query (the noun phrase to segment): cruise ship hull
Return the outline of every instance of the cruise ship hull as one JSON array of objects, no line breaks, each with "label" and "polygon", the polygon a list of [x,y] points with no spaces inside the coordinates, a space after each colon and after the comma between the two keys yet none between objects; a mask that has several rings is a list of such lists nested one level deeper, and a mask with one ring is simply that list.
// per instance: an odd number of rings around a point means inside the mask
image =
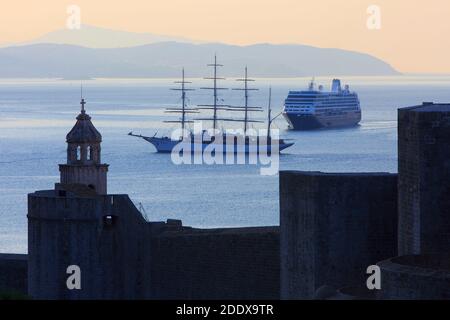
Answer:
[{"label": "cruise ship hull", "polygon": [[355,111],[346,113],[333,115],[322,115],[294,113],[288,113],[284,112],[283,115],[289,125],[289,129],[296,130],[311,130],[327,128],[335,128],[355,126],[361,121],[361,111]]}]

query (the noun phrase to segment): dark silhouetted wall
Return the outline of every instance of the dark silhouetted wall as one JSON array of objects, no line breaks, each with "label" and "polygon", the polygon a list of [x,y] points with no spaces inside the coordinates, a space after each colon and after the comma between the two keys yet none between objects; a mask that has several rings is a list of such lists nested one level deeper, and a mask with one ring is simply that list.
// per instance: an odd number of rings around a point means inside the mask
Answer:
[{"label": "dark silhouetted wall", "polygon": [[367,267],[379,261],[396,255],[397,231],[397,176],[393,174],[379,173],[329,174],[317,172],[288,172],[280,172],[280,215],[281,269],[281,299],[312,299],[315,291],[322,286],[326,285],[338,288],[345,286],[364,286],[368,276],[366,272]]},{"label": "dark silhouetted wall", "polygon": [[399,184],[399,241],[398,246],[400,255],[427,253],[450,252],[450,105],[425,103],[421,106],[399,109],[398,114]]},{"label": "dark silhouetted wall", "polygon": [[279,299],[279,290],[280,284],[279,277],[280,271],[279,248],[279,227],[262,227],[260,228],[236,228],[201,230],[195,229],[178,232],[165,232],[152,239],[152,291],[156,299]]}]

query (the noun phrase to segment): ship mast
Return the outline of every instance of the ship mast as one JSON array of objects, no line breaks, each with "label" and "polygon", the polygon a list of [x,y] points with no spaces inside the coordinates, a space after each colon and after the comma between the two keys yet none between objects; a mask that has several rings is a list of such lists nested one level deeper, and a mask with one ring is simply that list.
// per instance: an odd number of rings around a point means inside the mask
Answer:
[{"label": "ship mast", "polygon": [[219,66],[217,63],[217,57],[215,54],[215,60],[213,65],[214,69],[214,74],[213,81],[214,85],[213,89],[214,101],[214,113],[213,118],[214,116],[213,123],[213,129],[216,129],[217,121],[217,96],[218,98],[217,91],[217,79],[218,81],[217,74],[217,67]]},{"label": "ship mast", "polygon": [[[215,60],[214,64],[207,65],[214,67],[214,76],[206,79],[213,79],[213,87],[211,88],[207,87],[203,89],[213,90],[214,96],[214,104],[210,105],[198,105],[198,109],[210,109],[214,110],[213,118],[200,118],[195,120],[213,120],[213,129],[217,129],[217,121],[245,122],[245,128],[244,133],[247,131],[249,122],[261,122],[263,121],[253,120],[249,119],[248,112],[253,111],[262,111],[262,108],[258,107],[249,107],[248,104],[249,97],[248,92],[252,90],[259,90],[257,89],[252,89],[248,88],[248,82],[255,81],[248,78],[247,69],[246,70],[244,79],[237,79],[237,81],[244,81],[244,88],[232,89],[235,90],[245,90],[245,106],[239,106],[221,105],[217,104],[218,98],[218,90],[225,90],[228,88],[222,88],[217,86],[217,80],[222,80],[226,79],[217,77],[217,67],[224,65],[217,64],[217,59],[215,55]],[[218,110],[231,111],[245,111],[245,119],[223,118],[218,117],[217,112]]]},{"label": "ship mast", "polygon": [[270,86],[269,90],[269,94],[268,111],[268,121],[267,136],[267,140],[270,141],[271,139],[271,126],[274,120],[278,118],[282,113],[283,112],[278,113],[276,116],[272,118],[271,114],[272,114],[271,104],[272,96],[272,89]]},{"label": "ship mast", "polygon": [[182,72],[181,90],[182,92],[182,130],[184,130],[185,124],[185,120],[186,112],[185,107],[186,109],[186,92],[185,83],[186,85],[184,69],[183,67]]},{"label": "ship mast", "polygon": [[260,89],[253,88],[249,88],[248,83],[256,80],[252,79],[248,79],[248,69],[246,65],[245,70],[245,74],[243,79],[238,79],[235,81],[239,81],[244,82],[244,88],[237,88],[232,90],[237,90],[244,91],[245,103],[243,107],[229,107],[234,109],[239,110],[239,108],[243,108],[244,110],[244,118],[243,120],[244,124],[244,134],[246,134],[248,128],[248,124],[250,121],[248,115],[249,111],[262,111],[262,109],[258,107],[249,107],[249,91],[256,91]]},{"label": "ship mast", "polygon": [[179,88],[171,88],[171,90],[177,91],[181,91],[182,104],[181,108],[167,108],[165,112],[168,113],[181,113],[181,120],[173,120],[163,121],[166,123],[181,123],[181,127],[183,131],[184,131],[186,123],[191,123],[194,121],[186,120],[186,115],[190,113],[197,113],[199,112],[195,109],[187,108],[186,101],[186,92],[189,91],[193,91],[196,89],[190,89],[186,88],[186,84],[190,84],[192,82],[185,81],[185,71],[183,67],[182,72],[182,76],[181,81],[177,81],[173,82],[182,86]]},{"label": "ship mast", "polygon": [[207,77],[203,79],[213,80],[213,87],[202,87],[201,89],[209,90],[213,90],[213,94],[214,100],[213,104],[198,105],[199,109],[213,109],[213,118],[197,119],[200,120],[213,120],[213,126],[214,132],[217,128],[217,121],[222,119],[218,119],[218,110],[227,110],[228,105],[222,105],[218,104],[218,90],[227,90],[228,88],[217,87],[218,80],[225,80],[225,78],[219,77],[217,75],[217,68],[224,66],[217,63],[217,57],[215,54],[213,64],[209,64],[206,66],[213,67],[214,72],[213,73],[213,77]]},{"label": "ship mast", "polygon": [[244,82],[244,88],[236,88],[232,90],[237,90],[244,91],[244,95],[245,101],[244,106],[229,106],[227,110],[230,111],[244,111],[244,119],[224,119],[228,121],[244,122],[244,135],[246,135],[248,128],[248,124],[251,122],[263,122],[258,120],[253,120],[249,118],[249,112],[258,111],[263,111],[261,107],[249,107],[249,91],[255,91],[260,90],[255,88],[249,88],[249,82],[256,81],[253,79],[248,79],[248,69],[249,68],[245,67],[245,73],[243,79],[237,79],[236,81]]},{"label": "ship mast", "polygon": [[269,90],[269,94],[268,111],[268,121],[267,136],[267,140],[268,142],[270,138],[271,140],[271,131],[270,133],[271,128],[271,124],[273,119],[271,119],[271,102],[272,90],[270,86]]}]

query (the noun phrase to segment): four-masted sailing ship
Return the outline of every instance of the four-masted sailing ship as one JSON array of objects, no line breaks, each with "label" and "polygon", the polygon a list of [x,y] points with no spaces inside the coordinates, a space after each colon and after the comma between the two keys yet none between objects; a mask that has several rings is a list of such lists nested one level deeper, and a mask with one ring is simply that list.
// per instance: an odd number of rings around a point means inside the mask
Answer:
[{"label": "four-masted sailing ship", "polygon": [[[245,71],[244,78],[236,80],[244,84],[243,88],[236,88],[232,90],[244,91],[244,106],[236,106],[219,104],[219,98],[218,91],[228,89],[218,86],[218,81],[226,79],[217,75],[218,67],[224,66],[217,63],[217,57],[215,56],[213,64],[208,64],[213,70],[213,76],[204,79],[213,80],[213,86],[199,88],[205,90],[211,90],[213,93],[213,100],[212,104],[206,104],[198,105],[193,108],[187,106],[187,100],[186,93],[195,89],[186,88],[186,85],[192,83],[185,80],[185,73],[183,68],[181,81],[174,82],[180,84],[180,88],[171,89],[181,91],[181,98],[182,102],[181,107],[172,107],[165,110],[166,113],[178,113],[182,115],[179,120],[168,120],[163,122],[170,123],[181,123],[182,134],[176,138],[164,136],[162,137],[137,135],[132,132],[129,133],[130,136],[139,137],[149,142],[155,147],[158,152],[165,153],[171,153],[175,146],[181,144],[183,150],[191,150],[191,152],[203,152],[209,146],[216,144],[214,152],[221,150],[224,154],[229,152],[250,154],[251,153],[263,152],[270,154],[273,150],[278,149],[278,153],[294,144],[285,140],[272,138],[270,129],[272,122],[278,115],[272,119],[271,114],[271,89],[269,92],[269,96],[267,130],[267,135],[263,137],[259,135],[249,134],[249,124],[253,123],[264,122],[259,120],[255,120],[250,117],[250,113],[263,111],[262,107],[255,107],[249,106],[249,91],[259,90],[254,88],[249,88],[249,83],[256,80],[248,78],[248,71],[246,66]],[[242,122],[244,125],[241,133],[232,133],[217,129],[219,122]],[[208,130],[204,129],[199,132],[186,129],[188,124],[194,123],[194,121],[212,121],[212,130]],[[218,116],[221,111],[234,112],[244,112],[244,118],[231,118]],[[193,119],[189,119],[188,115],[200,113],[201,110],[208,110],[213,112],[212,116]],[[217,148],[218,143],[223,144],[221,148]]]}]

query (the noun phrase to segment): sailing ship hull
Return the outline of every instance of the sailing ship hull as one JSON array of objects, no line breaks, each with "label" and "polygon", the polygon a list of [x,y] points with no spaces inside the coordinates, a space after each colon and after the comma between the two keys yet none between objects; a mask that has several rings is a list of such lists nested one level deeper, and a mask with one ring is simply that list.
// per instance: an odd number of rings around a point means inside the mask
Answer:
[{"label": "sailing ship hull", "polygon": [[[158,153],[171,153],[176,145],[178,149],[193,153],[203,153],[209,146],[211,151],[215,148],[215,152],[218,152],[219,148],[211,142],[191,141],[184,142],[180,140],[172,140],[168,138],[152,137],[142,137],[142,138],[153,145],[156,149]],[[269,155],[272,151],[272,146],[267,144],[247,143],[241,144],[235,143],[231,146],[224,144],[222,150],[224,154],[230,152],[236,154],[244,153],[247,154],[263,152],[267,152]],[[288,143],[280,140],[278,148],[279,152],[293,145],[293,143]]]}]

